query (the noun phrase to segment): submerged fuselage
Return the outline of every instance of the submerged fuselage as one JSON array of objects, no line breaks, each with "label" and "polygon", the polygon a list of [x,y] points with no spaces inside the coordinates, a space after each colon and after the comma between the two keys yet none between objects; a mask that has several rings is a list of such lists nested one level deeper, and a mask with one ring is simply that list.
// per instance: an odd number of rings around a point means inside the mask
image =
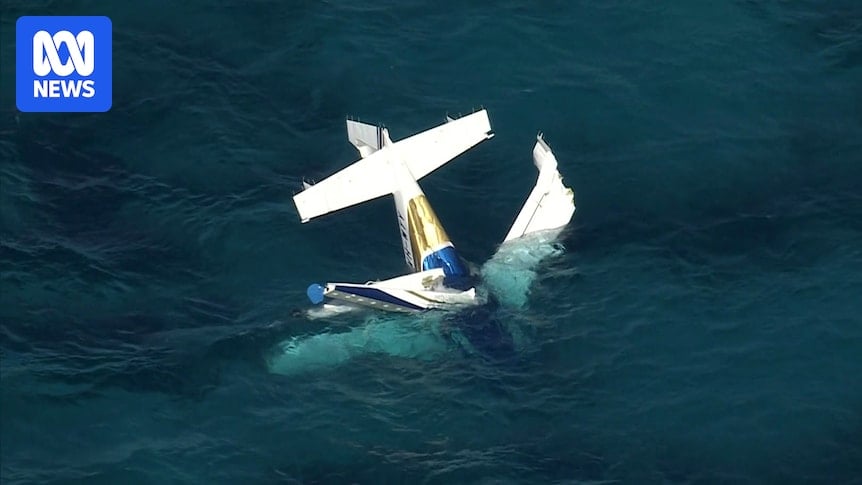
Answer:
[{"label": "submerged fuselage", "polygon": [[303,317],[337,323],[336,327],[320,333],[294,336],[282,341],[269,351],[266,360],[270,372],[281,374],[293,374],[334,367],[353,359],[371,354],[384,355],[396,358],[433,359],[456,352],[481,355],[498,361],[514,357],[529,343],[531,320],[526,310],[530,286],[539,276],[538,269],[541,261],[562,255],[563,249],[557,240],[560,231],[547,231],[504,243],[495,256],[480,268],[481,279],[477,283],[475,295],[470,304],[446,306],[444,311],[410,312],[398,313],[373,311],[380,308],[370,304],[363,312],[363,307],[349,302],[332,301],[306,309]]}]

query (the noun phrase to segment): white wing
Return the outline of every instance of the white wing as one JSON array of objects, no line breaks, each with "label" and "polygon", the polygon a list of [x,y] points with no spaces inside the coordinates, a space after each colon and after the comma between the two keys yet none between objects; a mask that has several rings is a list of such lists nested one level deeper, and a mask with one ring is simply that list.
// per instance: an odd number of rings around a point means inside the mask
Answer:
[{"label": "white wing", "polygon": [[[412,184],[479,143],[493,136],[486,109],[446,123],[394,143],[388,142],[388,135],[384,128],[379,132],[371,125],[348,122],[349,138],[360,151],[363,158],[315,185],[305,185],[305,190],[293,197],[302,222],[307,222],[313,218],[386,195],[398,191],[407,183]],[[408,173],[403,172],[406,166]]]}]

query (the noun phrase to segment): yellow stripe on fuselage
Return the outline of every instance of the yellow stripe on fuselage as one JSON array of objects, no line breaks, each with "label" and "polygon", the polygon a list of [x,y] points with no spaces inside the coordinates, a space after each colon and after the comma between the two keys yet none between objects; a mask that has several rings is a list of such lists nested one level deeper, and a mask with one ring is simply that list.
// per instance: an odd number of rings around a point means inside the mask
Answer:
[{"label": "yellow stripe on fuselage", "polygon": [[416,271],[421,270],[422,260],[430,251],[450,242],[449,238],[430,205],[425,195],[419,195],[408,201],[408,226]]}]

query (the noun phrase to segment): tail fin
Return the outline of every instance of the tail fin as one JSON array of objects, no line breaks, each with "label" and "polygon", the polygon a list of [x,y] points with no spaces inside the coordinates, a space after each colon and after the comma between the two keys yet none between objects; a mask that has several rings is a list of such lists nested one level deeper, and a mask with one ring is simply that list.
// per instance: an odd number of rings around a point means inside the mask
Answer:
[{"label": "tail fin", "polygon": [[[307,222],[313,218],[399,191],[404,180],[402,167],[406,167],[413,181],[417,181],[472,147],[493,136],[487,111],[483,110],[446,123],[394,143],[388,141],[388,134],[384,128],[379,128],[363,123],[348,121],[348,135],[351,141],[359,150],[363,158],[333,175],[295,195],[294,200],[302,222]],[[375,142],[379,134],[380,140]]]}]

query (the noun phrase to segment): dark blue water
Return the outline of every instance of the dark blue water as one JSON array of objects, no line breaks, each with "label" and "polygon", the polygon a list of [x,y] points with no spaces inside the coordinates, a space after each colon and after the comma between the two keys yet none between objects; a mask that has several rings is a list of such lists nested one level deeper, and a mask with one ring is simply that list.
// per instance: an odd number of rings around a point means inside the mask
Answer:
[{"label": "dark blue water", "polygon": [[[2,5],[0,83],[2,369],[0,470],[4,483],[861,483],[862,477],[862,4],[855,0],[686,2],[415,2],[126,2],[5,0]],[[536,178],[529,154],[537,131],[543,130],[577,196],[578,210],[564,241],[567,254],[545,261],[525,310],[477,313],[488,329],[519,328],[526,342],[505,359],[455,350],[429,360],[370,353],[344,365],[291,376],[270,373],[267,358],[284,339],[343,331],[363,325],[361,318],[313,322],[297,316],[308,282],[388,277],[404,270],[392,203],[385,198],[302,226],[291,199],[303,176],[320,179],[357,157],[343,130],[346,115],[387,124],[396,140],[479,106],[487,107],[498,136],[422,181],[430,200],[463,254],[477,265],[490,258]],[[14,22],[24,14],[103,14],[113,19],[114,108],[107,114],[45,115],[17,113],[14,101]]]}]

